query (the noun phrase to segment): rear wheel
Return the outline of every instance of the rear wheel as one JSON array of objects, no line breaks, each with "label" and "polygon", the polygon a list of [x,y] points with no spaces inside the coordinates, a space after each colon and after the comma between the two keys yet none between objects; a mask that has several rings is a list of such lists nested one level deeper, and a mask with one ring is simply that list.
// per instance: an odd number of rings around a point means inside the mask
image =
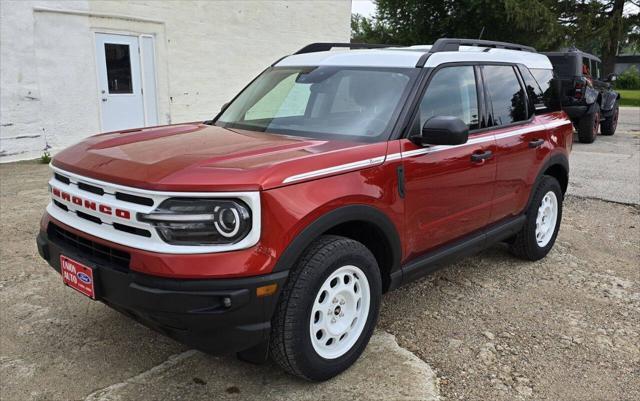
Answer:
[{"label": "rear wheel", "polygon": [[381,278],[377,263],[372,253],[359,242],[341,236],[323,236],[312,244],[292,272],[289,280],[283,290],[278,308],[272,322],[270,353],[275,362],[291,374],[313,381],[327,380],[350,367],[362,353],[369,341],[377,320],[381,295]]},{"label": "rear wheel", "polygon": [[596,104],[596,110],[589,114],[582,116],[578,122],[578,128],[577,126],[579,142],[583,143],[593,143],[597,136],[598,131],[600,124],[600,109]]},{"label": "rear wheel", "polygon": [[538,260],[547,255],[555,243],[562,217],[562,207],[563,195],[559,182],[554,178],[550,176],[543,176],[535,190],[530,206],[526,213],[526,219],[521,231],[517,234],[510,247],[513,254],[524,259],[533,261]]},{"label": "rear wheel", "polygon": [[601,123],[601,134],[607,136],[614,135],[616,130],[618,121],[619,113],[619,106],[617,102],[616,103],[613,110],[613,114]]}]

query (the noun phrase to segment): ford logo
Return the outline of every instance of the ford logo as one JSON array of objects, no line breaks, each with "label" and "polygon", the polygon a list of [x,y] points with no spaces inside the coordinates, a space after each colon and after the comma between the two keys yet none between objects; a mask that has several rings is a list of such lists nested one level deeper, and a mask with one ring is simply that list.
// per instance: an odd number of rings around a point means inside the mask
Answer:
[{"label": "ford logo", "polygon": [[82,272],[78,272],[77,275],[78,279],[87,284],[90,284],[91,282],[91,278],[86,274]]}]

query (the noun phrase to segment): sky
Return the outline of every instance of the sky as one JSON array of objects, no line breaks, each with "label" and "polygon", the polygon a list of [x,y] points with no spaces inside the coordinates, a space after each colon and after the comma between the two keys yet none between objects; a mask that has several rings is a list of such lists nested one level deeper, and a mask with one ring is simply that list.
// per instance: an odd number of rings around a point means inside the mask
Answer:
[{"label": "sky", "polygon": [[375,5],[372,0],[352,0],[352,13],[357,13],[367,17],[373,16],[375,13]]}]

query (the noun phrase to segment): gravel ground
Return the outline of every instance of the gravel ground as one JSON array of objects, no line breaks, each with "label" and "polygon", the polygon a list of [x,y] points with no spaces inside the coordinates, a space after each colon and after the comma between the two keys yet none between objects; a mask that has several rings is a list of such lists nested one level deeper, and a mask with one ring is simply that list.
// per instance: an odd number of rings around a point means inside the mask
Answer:
[{"label": "gravel ground", "polygon": [[[63,287],[55,273],[37,256],[34,242],[40,216],[47,201],[46,182],[49,174],[46,166],[28,162],[0,165],[0,399],[5,400],[56,400],[261,399],[436,399],[437,391],[446,400],[640,400],[640,206],[591,199],[600,193],[574,195],[575,186],[565,201],[565,213],[557,244],[546,259],[533,263],[512,258],[501,245],[464,260],[384,297],[378,333],[363,359],[347,373],[323,385],[302,384],[270,365],[258,367],[242,363],[230,357],[211,357],[188,349],[133,322],[98,303],[90,301]],[[607,147],[605,152],[638,152],[637,134],[629,128],[606,140],[627,145]],[[611,181],[623,181],[631,190],[639,188],[638,176],[612,168]],[[607,158],[595,158],[605,169]]]}]

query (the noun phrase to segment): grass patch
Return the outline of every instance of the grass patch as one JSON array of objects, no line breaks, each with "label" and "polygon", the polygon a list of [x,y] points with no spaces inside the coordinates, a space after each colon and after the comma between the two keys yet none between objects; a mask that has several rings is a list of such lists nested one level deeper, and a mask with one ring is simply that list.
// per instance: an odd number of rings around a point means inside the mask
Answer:
[{"label": "grass patch", "polygon": [[623,106],[633,106],[640,107],[640,90],[622,90],[615,90],[620,93],[621,98],[620,105]]}]

